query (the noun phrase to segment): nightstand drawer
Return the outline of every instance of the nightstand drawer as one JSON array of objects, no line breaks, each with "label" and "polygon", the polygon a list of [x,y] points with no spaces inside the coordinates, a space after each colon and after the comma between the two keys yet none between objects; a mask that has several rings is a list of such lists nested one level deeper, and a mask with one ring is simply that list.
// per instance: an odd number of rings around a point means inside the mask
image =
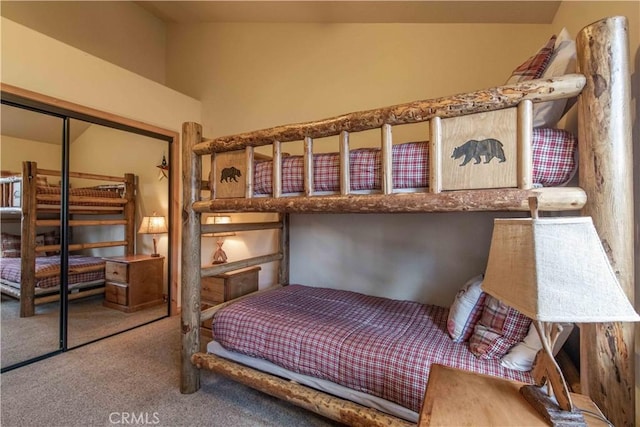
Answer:
[{"label": "nightstand drawer", "polygon": [[241,275],[233,276],[228,278],[227,294],[225,296],[225,300],[230,300],[258,290],[258,271],[252,271]]},{"label": "nightstand drawer", "polygon": [[114,262],[106,262],[105,269],[105,276],[106,280],[109,280],[121,282],[128,282],[128,264],[124,263]]},{"label": "nightstand drawer", "polygon": [[213,302],[221,302],[225,301],[224,294],[224,279],[219,278],[215,277],[204,277],[201,281],[202,286],[201,293],[201,299],[206,301]]},{"label": "nightstand drawer", "polygon": [[106,282],[105,287],[105,300],[112,303],[123,305],[127,305],[127,297],[128,285],[124,284],[110,282]]}]

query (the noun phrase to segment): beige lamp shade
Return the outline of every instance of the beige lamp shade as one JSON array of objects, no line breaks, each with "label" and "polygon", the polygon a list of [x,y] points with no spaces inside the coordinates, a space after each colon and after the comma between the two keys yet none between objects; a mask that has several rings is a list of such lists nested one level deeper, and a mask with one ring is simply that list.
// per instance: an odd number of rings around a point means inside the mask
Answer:
[{"label": "beige lamp shade", "polygon": [[590,217],[495,219],[494,228],[487,268],[482,287],[484,291],[516,309],[531,319],[547,322],[567,322],[584,323],[595,322],[636,321],[640,319],[622,289],[615,275]]},{"label": "beige lamp shade", "polygon": [[[205,221],[205,224],[231,224],[231,216],[208,216]],[[202,236],[205,237],[222,237],[235,236],[235,232],[216,232],[214,233],[203,233]]]},{"label": "beige lamp shade", "polygon": [[153,216],[148,216],[144,217],[138,231],[139,234],[158,234],[167,233],[168,231],[166,220],[164,216],[158,216],[154,214]]}]

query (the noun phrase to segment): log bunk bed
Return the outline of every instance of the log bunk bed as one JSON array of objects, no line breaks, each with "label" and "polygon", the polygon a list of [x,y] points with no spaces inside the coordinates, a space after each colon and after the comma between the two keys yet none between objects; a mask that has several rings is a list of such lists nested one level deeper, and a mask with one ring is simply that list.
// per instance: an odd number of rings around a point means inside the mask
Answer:
[{"label": "log bunk bed", "polygon": [[[32,161],[24,161],[21,174],[3,172],[0,182],[2,193],[0,212],[4,221],[20,221],[20,237],[3,233],[3,260],[1,268],[0,289],[3,294],[20,300],[20,317],[29,317],[35,315],[35,305],[60,300],[60,240],[58,232],[41,233],[42,227],[61,227],[61,201],[63,197],[60,185],[48,185],[48,177],[61,177],[61,171],[38,168],[37,163]],[[122,176],[112,176],[75,172],[69,172],[69,177],[84,180],[99,181],[100,185],[70,189],[68,199],[69,227],[106,226],[125,226],[124,241],[97,241],[68,244],[69,252],[98,248],[123,247],[127,255],[134,254],[135,234],[135,175],[127,173]],[[99,257],[79,255],[69,255],[67,282],[71,300],[105,293],[105,262]],[[4,250],[4,244],[17,238],[13,255]],[[82,219],[74,219],[73,215],[82,215]]]},{"label": "log bunk bed", "polygon": [[[581,30],[576,39],[579,74],[523,82],[465,94],[354,113],[315,122],[288,125],[210,140],[202,138],[202,127],[194,122],[183,124],[183,169],[184,185],[182,253],[182,393],[192,393],[199,389],[199,369],[210,370],[335,420],[352,425],[404,425],[416,419],[386,413],[310,387],[255,369],[253,362],[239,363],[201,350],[199,324],[213,319],[215,340],[246,333],[251,326],[239,311],[232,312],[236,317],[222,319],[221,313],[243,304],[247,311],[270,302],[268,295],[285,289],[296,294],[298,285],[289,285],[289,213],[368,213],[482,211],[528,212],[530,197],[536,197],[540,212],[577,211],[592,218],[624,290],[633,302],[633,236],[619,231],[633,229],[633,208],[629,70],[626,18],[613,16],[594,23]],[[627,324],[581,325],[581,391],[589,395],[615,425],[634,425],[633,328]],[[535,187],[534,177],[532,104],[571,97],[578,97],[578,187]],[[200,300],[200,281],[202,277],[278,260],[278,290],[269,289],[201,311]],[[394,189],[392,126],[429,121],[428,165],[429,169],[427,188],[400,190]],[[201,268],[201,233],[268,229],[281,230],[277,253]],[[353,191],[353,155],[349,150],[350,133],[381,128],[381,184],[377,191]],[[496,169],[479,177],[461,165],[462,159],[450,159],[452,150],[466,140],[492,137],[504,143],[503,163],[493,159]],[[312,152],[314,139],[340,135],[340,152],[337,156],[338,190],[317,192],[318,156]],[[290,194],[283,192],[283,158],[281,143],[302,140],[304,148],[301,158],[302,192]],[[201,225],[201,214],[221,212],[277,212],[279,221],[264,223]],[[258,162],[254,157],[254,147],[272,146],[271,194],[256,195]],[[202,180],[202,155],[211,155],[211,171],[208,182]],[[211,199],[202,199],[202,188],[211,188]],[[514,158],[508,175],[499,171]],[[317,336],[315,345],[328,352]]]}]

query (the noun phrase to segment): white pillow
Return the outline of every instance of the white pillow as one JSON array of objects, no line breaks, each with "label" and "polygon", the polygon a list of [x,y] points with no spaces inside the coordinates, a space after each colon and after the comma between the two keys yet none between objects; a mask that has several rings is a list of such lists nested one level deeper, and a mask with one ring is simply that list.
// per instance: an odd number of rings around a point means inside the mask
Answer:
[{"label": "white pillow", "polygon": [[[554,48],[554,52],[541,78],[546,79],[576,72],[576,44],[566,28],[563,28],[556,40]],[[534,104],[533,109],[533,127],[555,128],[557,124],[564,114],[567,103],[567,99],[557,100]]]},{"label": "white pillow", "polygon": [[474,327],[480,316],[482,309],[484,298],[484,294],[481,288],[483,275],[479,275],[468,280],[458,292],[450,308],[447,324],[448,331],[451,337],[454,342],[461,342],[466,341],[473,332]]},{"label": "white pillow", "polygon": [[[526,337],[518,344],[513,347],[501,360],[501,364],[503,367],[520,371],[531,371],[535,356],[542,347],[541,341],[533,322]],[[558,353],[568,338],[573,328],[573,323],[561,323],[562,330],[560,333],[552,350],[554,356]]]}]

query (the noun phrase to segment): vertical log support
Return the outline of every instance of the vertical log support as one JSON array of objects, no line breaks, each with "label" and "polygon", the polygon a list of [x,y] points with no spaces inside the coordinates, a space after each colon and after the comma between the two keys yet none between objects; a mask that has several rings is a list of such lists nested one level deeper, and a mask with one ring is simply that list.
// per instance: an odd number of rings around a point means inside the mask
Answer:
[{"label": "vertical log support", "polygon": [[282,258],[279,265],[278,276],[278,283],[283,286],[288,285],[289,283],[289,214],[283,213],[279,213],[279,219],[282,224],[282,227],[280,233],[279,250],[282,254]]},{"label": "vertical log support", "polygon": [[135,187],[135,175],[127,173],[125,176],[125,197],[127,201],[126,205],[124,207],[124,216],[126,221],[125,238],[127,242],[126,251],[126,255],[133,255],[135,252],[135,241],[136,223],[135,218],[136,208],[135,199],[136,201]]},{"label": "vertical log support", "polygon": [[429,159],[429,192],[434,193],[440,193],[442,190],[442,177],[441,173],[442,169],[442,123],[440,117],[433,117],[429,123],[430,128]]},{"label": "vertical log support", "polygon": [[382,190],[384,194],[389,194],[393,193],[392,157],[392,126],[388,124],[384,124],[381,129],[382,131],[381,157],[382,169],[381,173],[382,179]]},{"label": "vertical log support", "polygon": [[181,359],[181,393],[193,393],[200,388],[200,372],[191,362],[190,358],[193,353],[200,351],[200,298],[201,244],[200,229],[201,215],[193,210],[192,205],[199,198],[202,175],[202,158],[194,153],[192,147],[201,141],[202,127],[196,123],[191,122],[183,124],[182,139],[183,143],[182,162],[183,188],[182,231],[182,259],[181,268],[182,278],[181,301],[181,330],[182,336]]},{"label": "vertical log support", "polygon": [[245,148],[246,162],[246,174],[245,178],[246,182],[245,193],[245,198],[249,199],[253,197],[254,189],[254,148],[250,146]]},{"label": "vertical log support", "polygon": [[532,145],[533,131],[533,105],[531,100],[523,100],[518,104],[517,119],[517,125],[518,169],[517,173],[518,177],[517,186],[522,189],[529,189],[533,187],[533,149]]},{"label": "vertical log support", "polygon": [[314,171],[313,148],[313,139],[310,137],[304,137],[304,188],[305,196],[312,196],[314,192]]},{"label": "vertical log support", "polygon": [[20,296],[20,317],[29,317],[35,315],[35,258],[36,236],[36,209],[37,163],[27,161],[22,163],[22,195],[21,199],[22,207],[21,230],[21,273]]},{"label": "vertical log support", "polygon": [[[587,202],[581,214],[591,216],[620,283],[630,300],[634,302],[634,288],[632,154],[630,103],[630,86],[627,20],[623,17],[612,17],[591,24],[580,32],[577,39],[577,47],[580,71],[586,76],[586,85],[581,94],[578,105],[579,123],[580,185],[587,192]],[[635,425],[635,385],[633,356],[634,352],[634,325],[629,323],[608,323],[604,324],[586,324],[581,326],[581,379],[583,392],[589,395],[614,425],[621,427]]]},{"label": "vertical log support", "polygon": [[274,198],[279,198],[282,194],[282,162],[281,143],[278,141],[274,141],[273,146],[273,153],[272,155],[273,159],[272,192]]},{"label": "vertical log support", "polygon": [[340,157],[340,190],[342,196],[347,195],[351,192],[350,177],[350,158],[349,137],[349,133],[346,131],[342,131],[340,135],[339,149]]}]

